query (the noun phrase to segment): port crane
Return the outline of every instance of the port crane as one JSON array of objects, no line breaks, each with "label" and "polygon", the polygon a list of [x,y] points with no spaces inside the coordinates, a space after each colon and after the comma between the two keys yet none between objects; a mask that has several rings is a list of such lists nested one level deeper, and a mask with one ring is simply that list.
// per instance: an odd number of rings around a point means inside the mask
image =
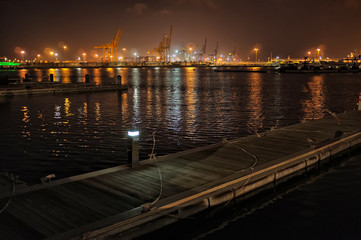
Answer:
[{"label": "port crane", "polygon": [[153,49],[158,53],[161,62],[169,62],[170,60],[170,49],[172,34],[172,24],[170,27],[169,35],[165,34],[164,35],[161,42],[159,44],[158,48]]},{"label": "port crane", "polygon": [[213,53],[211,55],[210,53],[211,60],[212,62],[216,62],[217,60],[218,51],[219,47],[219,42],[216,43],[216,48],[215,48]]},{"label": "port crane", "polygon": [[[103,62],[108,61],[113,61],[111,60],[117,61],[117,48],[121,34],[122,34],[122,29],[119,29],[115,37],[112,41],[111,43],[107,43],[102,45],[96,46],[94,46],[94,48],[99,49],[103,49],[103,53],[102,60]],[[114,57],[115,55],[115,59]]]},{"label": "port crane", "polygon": [[207,42],[207,38],[205,38],[205,41],[203,45],[200,53],[200,57],[201,61],[203,60],[203,56],[204,56],[206,52]]}]

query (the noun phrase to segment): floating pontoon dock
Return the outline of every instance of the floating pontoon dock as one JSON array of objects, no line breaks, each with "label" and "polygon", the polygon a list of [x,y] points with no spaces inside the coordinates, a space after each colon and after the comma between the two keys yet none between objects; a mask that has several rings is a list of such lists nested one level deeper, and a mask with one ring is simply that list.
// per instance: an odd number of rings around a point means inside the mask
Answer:
[{"label": "floating pontoon dock", "polygon": [[5,239],[109,239],[127,239],[142,235],[186,217],[241,196],[245,197],[265,188],[272,186],[295,174],[302,174],[340,154],[359,147],[361,142],[361,111],[352,111],[321,119],[298,124],[270,131],[257,135],[250,136],[195,149],[150,160],[141,161],[138,169],[121,166],[28,187],[17,187],[12,194],[11,183],[7,188],[3,187],[0,196],[1,209],[10,198],[9,206],[0,215],[0,236]]}]

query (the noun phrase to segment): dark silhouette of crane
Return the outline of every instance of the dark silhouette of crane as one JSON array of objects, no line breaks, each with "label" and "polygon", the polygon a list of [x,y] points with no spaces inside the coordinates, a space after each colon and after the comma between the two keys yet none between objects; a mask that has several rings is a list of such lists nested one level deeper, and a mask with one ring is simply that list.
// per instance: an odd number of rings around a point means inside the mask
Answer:
[{"label": "dark silhouette of crane", "polygon": [[117,48],[121,34],[122,34],[122,29],[119,29],[114,39],[113,39],[111,43],[107,43],[99,46],[95,46],[94,48],[99,49],[103,49],[103,52],[102,61],[117,61]]},{"label": "dark silhouette of crane", "polygon": [[164,35],[161,42],[160,41],[159,47],[154,49],[158,54],[161,62],[170,62],[170,49],[172,34],[172,24],[170,27],[169,35],[165,34]]}]

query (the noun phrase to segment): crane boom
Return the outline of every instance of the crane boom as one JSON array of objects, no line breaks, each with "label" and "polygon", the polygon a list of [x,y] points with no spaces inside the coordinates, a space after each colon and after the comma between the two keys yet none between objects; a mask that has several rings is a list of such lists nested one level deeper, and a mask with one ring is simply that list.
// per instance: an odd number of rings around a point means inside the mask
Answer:
[{"label": "crane boom", "polygon": [[[118,31],[115,37],[112,41],[111,43],[106,43],[102,45],[96,46],[94,46],[94,48],[99,49],[103,49],[103,61],[105,61],[113,58],[114,59],[116,62],[117,58],[117,48],[121,34],[122,34],[122,29],[118,29]],[[115,59],[113,56],[115,52]]]},{"label": "crane boom", "polygon": [[157,51],[159,55],[160,61],[170,61],[170,49],[172,34],[172,26],[171,24],[170,29],[168,37],[167,34],[164,34],[162,40],[159,44],[158,48],[157,49],[153,49]]}]

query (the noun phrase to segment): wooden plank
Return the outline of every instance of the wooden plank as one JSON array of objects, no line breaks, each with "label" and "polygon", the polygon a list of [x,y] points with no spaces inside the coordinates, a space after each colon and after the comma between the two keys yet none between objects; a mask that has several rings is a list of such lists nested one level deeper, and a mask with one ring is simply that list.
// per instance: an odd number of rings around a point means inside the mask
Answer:
[{"label": "wooden plank", "polygon": [[71,183],[76,186],[81,191],[83,191],[93,195],[93,198],[98,200],[99,202],[103,202],[105,206],[115,212],[122,212],[127,210],[127,208],[123,206],[120,202],[119,197],[117,197],[111,194],[101,191],[100,192],[98,188],[93,188],[93,187],[80,181],[76,182]]},{"label": "wooden plank", "polygon": [[[32,208],[37,211],[41,214],[49,219],[56,224],[60,226],[67,227],[66,229],[70,229],[75,226],[79,226],[90,220],[95,221],[96,219],[90,216],[85,212],[82,212],[77,208],[73,206],[72,202],[67,202],[58,197],[53,195],[50,190],[43,190],[37,192],[31,193],[30,196],[34,204],[31,205]],[[62,223],[68,224],[66,225]]]},{"label": "wooden plank", "polygon": [[[141,183],[138,182],[133,180],[133,181],[129,180],[124,176],[116,178],[115,177],[106,176],[106,175],[101,177],[103,178],[98,180],[107,186],[112,188],[117,191],[121,192],[130,196],[138,199],[143,202],[153,198],[153,195],[155,195],[156,190],[153,191],[149,189],[151,188],[146,188],[141,186]],[[95,180],[97,179],[93,179],[91,180]]]},{"label": "wooden plank", "polygon": [[[177,161],[171,161],[174,162],[181,167],[183,165],[185,165],[192,168],[199,169],[204,172],[210,172],[214,175],[221,176],[227,175],[233,172],[228,169],[223,168],[221,162],[220,164],[216,166],[209,164],[209,158],[211,158],[210,155],[209,157],[201,160],[191,161],[193,160],[188,160],[188,158],[177,158]],[[219,163],[219,161],[216,162]]]},{"label": "wooden plank", "polygon": [[[196,166],[191,164],[191,162],[184,160],[180,159],[182,158],[177,158],[177,160],[175,161],[171,161],[167,163],[168,165],[173,166],[178,169],[182,169],[182,171],[189,173],[189,174],[197,176],[198,175],[205,175],[210,179],[218,178],[222,176],[221,174],[210,171],[200,167],[201,165]],[[159,166],[162,168],[163,167],[165,163],[163,163]]]},{"label": "wooden plank", "polygon": [[[163,190],[163,196],[166,197],[170,196],[177,193],[185,191],[186,189],[180,186],[176,185],[173,184],[169,182],[167,177],[161,172],[162,176]],[[139,169],[139,171],[136,170],[132,172],[132,173],[141,178],[144,178],[149,183],[151,183],[159,188],[160,186],[160,177],[157,169],[155,174],[154,170],[153,173],[152,173],[148,171],[141,171],[144,169]]]},{"label": "wooden plank", "polygon": [[114,212],[114,210],[107,207],[106,206],[103,201],[99,201],[98,198],[89,192],[79,191],[79,188],[74,187],[72,183],[54,187],[55,188],[59,191],[63,192],[65,194],[73,195],[74,199],[82,203],[87,206],[97,213],[101,215],[104,215],[104,217],[112,215]]},{"label": "wooden plank", "polygon": [[[85,216],[89,216],[89,220],[98,220],[102,218],[106,217],[108,216],[95,208],[94,204],[92,204],[93,207],[88,206],[92,203],[83,198],[79,198],[77,194],[77,193],[69,191],[66,189],[62,188],[61,190],[58,188],[53,188],[48,190],[50,194],[57,198],[62,203],[65,205],[71,204],[71,207],[77,209],[81,214]],[[69,210],[67,211],[71,211],[73,210]]]},{"label": "wooden plank", "polygon": [[69,227],[67,226],[63,228],[53,223],[52,224],[53,219],[49,219],[37,211],[28,206],[28,203],[24,201],[23,197],[21,198],[17,197],[12,199],[12,204],[7,208],[7,212],[20,219],[38,232],[47,237],[55,235],[62,232]]},{"label": "wooden plank", "polygon": [[82,183],[87,185],[104,193],[104,195],[110,195],[114,196],[113,201],[120,205],[125,209],[123,210],[128,210],[140,205],[144,203],[144,202],[137,198],[136,198],[115,190],[103,184],[99,183],[98,183],[92,179],[84,179],[86,180],[82,180]]}]

